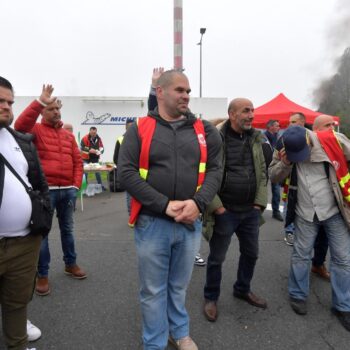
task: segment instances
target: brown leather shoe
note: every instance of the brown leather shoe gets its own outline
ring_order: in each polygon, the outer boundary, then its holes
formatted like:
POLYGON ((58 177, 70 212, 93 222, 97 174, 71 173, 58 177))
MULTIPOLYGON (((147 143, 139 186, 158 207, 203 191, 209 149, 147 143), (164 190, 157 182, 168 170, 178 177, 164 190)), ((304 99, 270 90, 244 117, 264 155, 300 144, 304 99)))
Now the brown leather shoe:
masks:
POLYGON ((234 294, 234 297, 244 300, 250 304, 257 307, 265 309, 267 308, 267 303, 264 299, 260 298, 253 293, 251 292, 246 293, 246 294, 235 291, 234 290, 233 296, 234 294))
POLYGON ((322 278, 327 280, 330 281, 330 274, 324 264, 320 266, 318 266, 312 265, 311 271, 315 274, 322 278))
POLYGON ((65 266, 65 274, 69 275, 73 278, 78 279, 84 279, 88 276, 87 275, 78 265, 74 265, 70 266, 65 266))
POLYGON ((211 322, 215 322, 216 321, 218 316, 217 303, 216 301, 213 301, 206 299, 204 301, 204 306, 203 311, 205 316, 207 320, 211 322))
POLYGON ((46 296, 46 295, 50 294, 50 289, 49 284, 48 277, 37 277, 36 282, 36 284, 35 293, 40 296, 46 296))

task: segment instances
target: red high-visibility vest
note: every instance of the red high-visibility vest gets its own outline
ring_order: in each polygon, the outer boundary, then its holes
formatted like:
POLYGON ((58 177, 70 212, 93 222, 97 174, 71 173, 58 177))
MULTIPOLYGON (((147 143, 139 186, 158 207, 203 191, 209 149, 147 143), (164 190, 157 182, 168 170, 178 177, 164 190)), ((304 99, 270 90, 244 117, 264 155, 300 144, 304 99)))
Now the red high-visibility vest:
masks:
MULTIPOLYGON (((137 119, 138 129, 139 136, 141 140, 141 150, 139 160, 139 171, 140 177, 146 181, 149 168, 149 161, 150 147, 156 126, 156 119, 147 116, 137 119)), ((200 148, 200 161, 198 171, 198 177, 196 191, 198 191, 203 183, 205 178, 207 155, 207 149, 205 137, 205 132, 203 122, 198 118, 193 125, 195 132, 197 136, 200 148)), ((138 216, 142 206, 142 204, 133 197, 131 200, 131 208, 129 220, 129 226, 133 227, 136 222, 138 216)))
POLYGON ((350 174, 349 174, 347 161, 345 157, 340 143, 335 134, 333 130, 329 130, 325 131, 320 131, 316 132, 318 138, 322 147, 327 155, 333 166, 336 172, 336 174, 343 196, 345 200, 349 205, 350 201, 350 174))
POLYGON ((282 196, 282 200, 283 202, 287 202, 288 196, 289 187, 290 183, 290 179, 291 178, 287 177, 284 182, 283 187, 282 196))

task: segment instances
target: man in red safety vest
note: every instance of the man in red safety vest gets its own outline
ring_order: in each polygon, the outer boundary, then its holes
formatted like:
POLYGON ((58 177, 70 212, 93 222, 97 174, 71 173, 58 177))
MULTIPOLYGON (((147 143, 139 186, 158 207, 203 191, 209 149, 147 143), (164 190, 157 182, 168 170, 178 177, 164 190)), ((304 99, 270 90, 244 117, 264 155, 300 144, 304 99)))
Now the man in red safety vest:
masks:
POLYGON ((221 138, 218 131, 209 123, 198 119, 188 110, 190 87, 187 77, 179 71, 172 70, 164 72, 160 77, 156 89, 158 107, 147 116, 139 119, 127 131, 120 149, 118 161, 118 175, 122 185, 132 196, 129 225, 135 228, 135 238, 138 260, 140 283, 140 298, 143 317, 143 337, 144 349, 165 349, 169 340, 180 349, 196 350, 197 346, 189 335, 189 319, 185 306, 186 289, 190 280, 195 256, 199 249, 202 225, 200 216, 216 194, 222 178, 221 161, 221 138))

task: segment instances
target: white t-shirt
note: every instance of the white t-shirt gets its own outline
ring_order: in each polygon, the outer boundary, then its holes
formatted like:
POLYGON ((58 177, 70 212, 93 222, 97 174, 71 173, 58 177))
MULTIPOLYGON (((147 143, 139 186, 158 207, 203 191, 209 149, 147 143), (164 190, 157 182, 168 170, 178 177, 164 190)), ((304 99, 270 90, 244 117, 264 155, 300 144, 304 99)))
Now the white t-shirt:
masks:
MULTIPOLYGON (((5 172, 3 193, 2 202, 0 208, 0 237, 12 237, 25 236, 30 232, 29 225, 32 209, 32 205, 31 200, 24 187, 10 170, 9 170, 5 164, 5 172)), ((28 172, 28 164, 18 144, 14 138, 6 129, 2 128, 0 131, 0 151, 7 160, 17 172, 28 186, 31 186, 28 180, 27 174, 28 172)))

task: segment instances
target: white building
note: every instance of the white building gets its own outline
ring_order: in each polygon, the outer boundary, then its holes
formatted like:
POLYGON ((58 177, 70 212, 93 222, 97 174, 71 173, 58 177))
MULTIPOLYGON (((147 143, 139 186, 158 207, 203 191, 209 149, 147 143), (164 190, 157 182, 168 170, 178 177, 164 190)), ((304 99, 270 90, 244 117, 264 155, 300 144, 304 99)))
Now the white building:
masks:
MULTIPOLYGON (((72 123, 77 141, 88 133, 91 126, 95 126, 99 135, 102 139, 105 147, 105 152, 100 161, 112 161, 114 149, 117 137, 121 136, 125 131, 125 124, 127 119, 134 118, 147 115, 147 97, 60 97, 63 104, 61 113, 63 122, 72 123)), ((223 118, 227 116, 227 98, 192 98, 190 104, 190 108, 193 113, 205 119, 223 118)), ((26 97, 16 96, 15 103, 13 107, 15 118, 37 97, 26 97)), ((38 121, 41 121, 39 116, 38 121)))

